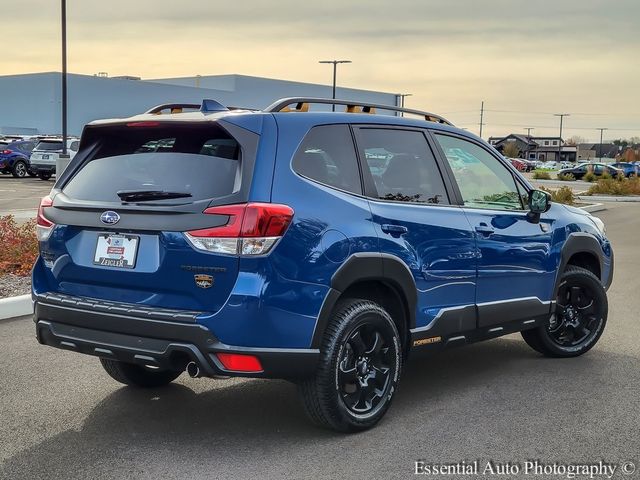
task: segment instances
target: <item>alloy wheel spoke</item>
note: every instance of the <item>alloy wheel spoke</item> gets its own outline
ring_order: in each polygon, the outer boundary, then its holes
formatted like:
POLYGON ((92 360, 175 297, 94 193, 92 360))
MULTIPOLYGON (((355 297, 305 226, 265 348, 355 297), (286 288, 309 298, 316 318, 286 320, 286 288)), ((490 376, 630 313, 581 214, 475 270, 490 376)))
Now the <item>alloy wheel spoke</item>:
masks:
POLYGON ((570 303, 575 306, 579 306, 579 302, 581 295, 581 288, 576 286, 572 287, 571 287, 569 291, 569 295, 570 303))
POLYGON ((358 330, 351 335, 350 339, 349 337, 349 342, 353 348, 354 352, 359 356, 363 355, 366 351, 366 347, 364 342, 362 338, 361 332, 362 331, 358 330))
POLYGON ((377 331, 376 331, 374 335, 374 338, 372 346, 365 352, 368 355, 377 355, 380 351, 384 342, 384 341, 381 334, 377 331))

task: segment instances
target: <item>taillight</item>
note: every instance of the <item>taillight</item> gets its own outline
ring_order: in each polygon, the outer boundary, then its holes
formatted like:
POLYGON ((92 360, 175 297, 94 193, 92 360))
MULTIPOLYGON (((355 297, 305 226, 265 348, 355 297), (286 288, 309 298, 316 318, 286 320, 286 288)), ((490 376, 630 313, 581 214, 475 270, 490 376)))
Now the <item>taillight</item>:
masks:
POLYGON ((12 151, 10 150, 5 149, 0 152, 1 154, 8 155, 12 153, 12 151))
POLYGON ((292 219, 294 212, 289 206, 269 203, 250 203, 244 204, 211 207, 205 210, 204 214, 224 215, 228 217, 227 222, 223 225, 215 227, 185 232, 185 236, 195 248, 209 252, 239 255, 262 255, 268 253, 275 244, 285 233, 292 219))
POLYGON ((55 226, 56 225, 45 217, 45 209, 52 206, 52 200, 48 195, 42 198, 39 206, 37 215, 36 230, 37 237, 39 241, 46 241, 49 237, 52 231, 55 226))

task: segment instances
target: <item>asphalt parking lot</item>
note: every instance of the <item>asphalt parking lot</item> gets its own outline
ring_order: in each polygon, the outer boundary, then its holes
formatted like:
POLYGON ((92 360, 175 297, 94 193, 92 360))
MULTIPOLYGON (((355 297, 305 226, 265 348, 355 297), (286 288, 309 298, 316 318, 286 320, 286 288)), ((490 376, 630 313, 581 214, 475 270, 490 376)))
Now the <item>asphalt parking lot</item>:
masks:
POLYGON ((43 181, 36 177, 30 177, 21 179, 15 178, 11 175, 0 175, 0 216, 11 214, 18 219, 22 219, 35 218, 38 206, 41 198, 49 193, 55 181, 55 177, 47 181, 43 181))
MULTIPOLYGON (((138 392, 118 385, 103 372, 97 359, 37 345, 30 318, 0 321, 0 478, 13 479, 161 478, 165 479, 258 478, 411 478, 416 460, 438 463, 470 462, 474 460, 519 463, 535 459, 545 463, 620 463, 631 461, 640 468, 640 339, 638 280, 640 257, 636 241, 640 236, 640 208, 633 204, 617 204, 598 214, 605 222, 616 253, 616 276, 609 293, 610 311, 608 326, 598 345, 582 358, 558 360, 544 358, 532 351, 517 334, 415 360, 409 364, 392 408, 376 429, 347 437, 313 427, 306 421, 292 384, 284 381, 190 379, 184 375, 169 388, 138 392)), ((613 478, 639 478, 622 475, 619 469, 613 478)), ((566 478, 558 475, 526 478, 566 478)), ((449 476, 437 478, 477 478, 449 476)))

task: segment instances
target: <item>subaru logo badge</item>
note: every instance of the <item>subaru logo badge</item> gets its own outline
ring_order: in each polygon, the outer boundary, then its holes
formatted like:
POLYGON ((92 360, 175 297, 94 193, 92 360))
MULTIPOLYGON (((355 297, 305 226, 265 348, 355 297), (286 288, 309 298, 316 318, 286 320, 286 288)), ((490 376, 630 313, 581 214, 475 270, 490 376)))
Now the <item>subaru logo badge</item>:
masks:
POLYGON ((101 214, 100 219, 103 223, 109 225, 113 225, 117 223, 120 219, 120 215, 114 211, 105 211, 105 212, 101 214))

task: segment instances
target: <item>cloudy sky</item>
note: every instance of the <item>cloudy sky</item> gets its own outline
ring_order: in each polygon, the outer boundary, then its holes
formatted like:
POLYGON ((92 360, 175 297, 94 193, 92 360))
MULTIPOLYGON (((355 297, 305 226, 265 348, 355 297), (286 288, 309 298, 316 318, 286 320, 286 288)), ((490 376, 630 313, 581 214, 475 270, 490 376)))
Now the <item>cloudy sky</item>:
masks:
MULTIPOLYGON (((577 135, 597 141, 596 127, 608 127, 605 138, 640 136, 640 0, 325 0, 312 2, 296 0, 179 0, 68 0, 69 71, 79 73, 108 72, 109 76, 129 74, 148 78, 235 73, 320 83, 331 82, 330 66, 317 64, 319 59, 344 58, 354 62, 339 68, 338 83, 343 86, 414 94, 407 99, 407 106, 443 114, 459 126, 478 132, 480 103, 484 100, 486 110, 484 137, 512 132, 523 133, 525 127, 535 127, 534 134, 556 134, 558 121, 553 112, 572 113, 566 120, 566 136, 577 135)), ((0 17, 4 18, 0 43, 0 75, 59 70, 59 2, 54 0, 0 0, 0 17)))

